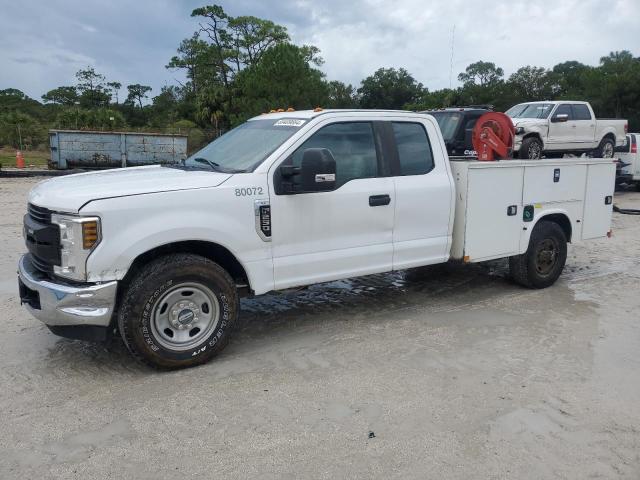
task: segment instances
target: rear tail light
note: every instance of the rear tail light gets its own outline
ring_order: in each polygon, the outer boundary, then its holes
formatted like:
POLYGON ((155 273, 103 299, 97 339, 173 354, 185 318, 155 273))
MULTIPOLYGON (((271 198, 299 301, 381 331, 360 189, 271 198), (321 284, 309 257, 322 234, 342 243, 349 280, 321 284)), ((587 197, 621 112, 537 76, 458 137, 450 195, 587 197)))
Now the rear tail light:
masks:
POLYGON ((625 123, 624 126, 624 131, 626 135, 628 132, 628 123, 625 123))
POLYGON ((630 153, 636 153, 638 152, 637 148, 637 144, 632 144, 631 148, 630 153))

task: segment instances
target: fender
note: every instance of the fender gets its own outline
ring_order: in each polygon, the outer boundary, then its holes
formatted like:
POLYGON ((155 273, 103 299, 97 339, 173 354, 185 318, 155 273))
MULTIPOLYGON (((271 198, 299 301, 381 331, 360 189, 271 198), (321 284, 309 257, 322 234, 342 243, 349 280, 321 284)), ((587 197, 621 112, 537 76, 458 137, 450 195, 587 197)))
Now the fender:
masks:
POLYGON ((581 227, 573 227, 581 224, 575 220, 581 220, 582 202, 567 202, 561 206, 554 204, 540 204, 539 208, 535 208, 535 215, 533 221, 525 224, 527 228, 522 234, 520 244, 520 254, 526 253, 531 235, 536 225, 542 220, 550 220, 559 224, 565 233, 568 243, 579 239, 581 227))
POLYGON ((273 289, 273 266, 270 242, 263 241, 258 235, 255 225, 254 197, 238 197, 234 192, 237 185, 198 189, 107 199, 90 202, 83 210, 82 214, 100 214, 103 240, 91 254, 87 262, 87 282, 100 282, 123 279, 135 259, 146 252, 168 244, 184 241, 201 241, 215 243, 229 250, 243 267, 254 292, 265 292, 273 289))
POLYGON ((527 124, 520 126, 524 129, 524 133, 516 136, 516 140, 513 142, 519 147, 524 139, 534 136, 538 138, 541 141, 543 150, 545 149, 548 132, 548 126, 545 122, 545 124, 527 124))
POLYGON ((616 146, 616 131, 614 127, 605 127, 605 128, 601 133, 600 137, 598 141, 598 145, 607 137, 611 137, 614 142, 614 146, 616 146))

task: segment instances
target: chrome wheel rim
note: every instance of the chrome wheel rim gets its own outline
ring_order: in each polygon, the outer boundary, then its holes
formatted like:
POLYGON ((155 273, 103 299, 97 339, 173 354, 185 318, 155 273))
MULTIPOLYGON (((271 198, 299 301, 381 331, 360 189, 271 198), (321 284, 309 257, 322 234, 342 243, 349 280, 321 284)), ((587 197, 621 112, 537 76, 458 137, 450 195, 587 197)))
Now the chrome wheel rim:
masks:
POLYGON ((610 142, 606 142, 603 146, 602 151, 602 158, 612 158, 613 156, 614 150, 613 146, 610 142))
POLYGON ((541 154, 541 150, 540 145, 536 142, 534 142, 529 145, 528 152, 528 158, 531 159, 536 159, 540 158, 541 154))
POLYGON ((182 283, 175 286, 163 294, 161 298, 157 300, 152 308, 152 316, 150 324, 152 334, 160 345, 170 350, 183 351, 196 347, 209 337, 219 323, 220 309, 217 297, 208 287, 195 283, 182 283))

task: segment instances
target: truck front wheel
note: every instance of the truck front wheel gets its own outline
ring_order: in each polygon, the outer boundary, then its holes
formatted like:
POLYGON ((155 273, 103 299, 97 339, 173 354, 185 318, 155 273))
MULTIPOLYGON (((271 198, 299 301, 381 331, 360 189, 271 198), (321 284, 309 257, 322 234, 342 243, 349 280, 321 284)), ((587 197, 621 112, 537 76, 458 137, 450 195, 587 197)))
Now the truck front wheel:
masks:
POLYGON ((226 271, 216 263, 204 257, 190 254, 171 254, 157 259, 144 266, 131 281, 122 296, 118 316, 118 325, 125 344, 131 353, 139 360, 156 368, 173 369, 193 366, 207 362, 225 347, 235 324, 239 310, 239 301, 234 282, 226 271))
POLYGON ((539 159, 542 157, 543 147, 542 143, 539 138, 535 137, 528 137, 523 140, 519 152, 519 157, 522 159, 539 159))
POLYGON ((523 254, 509 258, 509 265, 512 278, 518 283, 526 287, 539 289, 548 287, 556 281, 562 272, 566 261, 567 251, 567 241, 564 231, 557 223, 541 220, 534 228, 531 235, 527 251, 523 254))

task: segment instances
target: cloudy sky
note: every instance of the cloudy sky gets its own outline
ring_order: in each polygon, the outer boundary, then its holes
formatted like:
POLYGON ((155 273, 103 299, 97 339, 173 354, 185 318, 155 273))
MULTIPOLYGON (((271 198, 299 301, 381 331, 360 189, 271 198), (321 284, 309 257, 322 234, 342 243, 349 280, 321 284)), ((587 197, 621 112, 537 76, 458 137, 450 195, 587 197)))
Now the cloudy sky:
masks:
POLYGON ((272 20, 287 27, 295 43, 317 45, 326 63, 322 67, 328 78, 355 84, 380 67, 404 67, 429 89, 449 87, 452 29, 455 23, 453 86, 457 84, 456 77, 468 64, 478 60, 491 61, 504 68, 507 75, 526 64, 548 67, 565 60, 575 60, 596 65, 600 57, 612 51, 626 49, 640 57, 640 0, 423 0, 204 0, 0 0, 0 89, 15 87, 36 98, 53 87, 73 84, 76 70, 91 65, 113 82, 151 84, 156 95, 162 86, 182 79, 181 74, 164 68, 180 41, 197 29, 197 21, 189 16, 192 9, 210 3, 219 3, 232 15, 252 15, 272 20))

